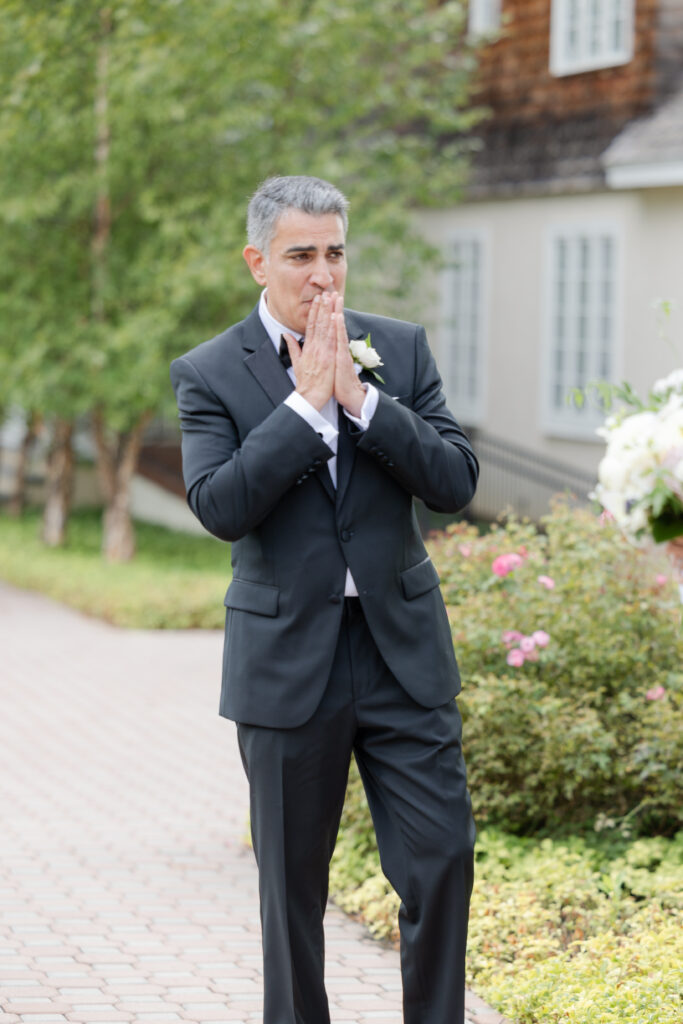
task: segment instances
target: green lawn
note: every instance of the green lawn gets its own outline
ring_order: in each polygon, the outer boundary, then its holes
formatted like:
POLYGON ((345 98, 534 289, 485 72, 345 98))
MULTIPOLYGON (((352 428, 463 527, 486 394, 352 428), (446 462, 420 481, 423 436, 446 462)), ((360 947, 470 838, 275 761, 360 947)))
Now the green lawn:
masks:
POLYGON ((67 546, 61 549, 47 549, 39 540, 40 514, 31 511, 18 520, 0 514, 0 578, 19 587, 36 590, 78 609, 120 626, 139 628, 221 628, 224 620, 223 599, 231 574, 228 546, 210 537, 197 537, 144 523, 136 523, 137 555, 131 563, 120 565, 106 564, 100 555, 101 517, 97 511, 80 511, 71 516, 67 546))

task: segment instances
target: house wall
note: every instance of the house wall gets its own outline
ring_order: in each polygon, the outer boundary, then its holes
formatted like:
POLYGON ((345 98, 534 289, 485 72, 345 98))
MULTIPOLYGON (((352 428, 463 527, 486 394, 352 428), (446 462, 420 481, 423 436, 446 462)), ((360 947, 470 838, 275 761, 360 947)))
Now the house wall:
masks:
MULTIPOLYGON (((588 437, 556 436, 544 426, 542 406, 545 290, 548 235, 554 226, 604 224, 616 228, 621 256, 617 298, 616 380, 628 379, 640 393, 646 393, 653 381, 683 362, 683 188, 528 199, 485 201, 421 215, 421 227, 431 242, 443 247, 458 233, 476 233, 484 239, 485 347, 484 403, 476 425, 500 437, 594 473, 603 451, 603 442, 591 433, 588 437), (673 299, 677 305, 668 324, 659 327, 653 305, 656 298, 673 299), (662 328, 677 345, 677 355, 660 335, 662 328)), ((441 366, 448 366, 448 338, 440 319, 439 281, 436 276, 423 315, 429 328, 431 345, 441 366)))

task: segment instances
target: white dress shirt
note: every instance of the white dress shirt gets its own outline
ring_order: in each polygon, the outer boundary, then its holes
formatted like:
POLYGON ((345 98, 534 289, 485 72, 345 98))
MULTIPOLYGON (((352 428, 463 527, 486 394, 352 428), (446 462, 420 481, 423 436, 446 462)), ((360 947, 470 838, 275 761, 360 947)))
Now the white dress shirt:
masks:
MULTIPOLYGON (((302 396, 294 390, 284 402, 300 416, 320 435, 333 453, 332 457, 326 462, 333 485, 337 489, 338 404, 333 395, 319 412, 302 396)), ((299 339, 303 336, 280 324, 271 314, 266 301, 266 289, 261 294, 259 305, 259 316, 278 354, 279 354, 281 334, 287 333, 299 339)), ((377 406, 378 400, 378 389, 367 383, 362 383, 366 393, 359 417, 352 416, 345 408, 344 413, 360 430, 366 430, 377 406)), ((358 591, 347 566, 344 595, 349 596, 358 596, 358 591)), ((296 387, 296 379, 293 367, 289 367, 286 371, 296 387)), ((361 367, 354 363, 357 374, 361 372, 361 367)))

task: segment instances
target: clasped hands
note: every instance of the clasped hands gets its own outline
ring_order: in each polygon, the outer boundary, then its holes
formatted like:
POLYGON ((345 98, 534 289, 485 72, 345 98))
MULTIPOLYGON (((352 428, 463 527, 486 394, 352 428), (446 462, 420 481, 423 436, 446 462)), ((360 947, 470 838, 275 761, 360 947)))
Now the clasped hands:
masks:
POLYGON ((311 303, 305 333, 305 343, 302 348, 291 334, 284 334, 296 379, 296 391, 315 408, 320 411, 332 395, 342 407, 355 417, 359 417, 365 397, 365 390, 358 378, 350 352, 343 312, 343 297, 337 292, 326 292, 316 296, 311 303))

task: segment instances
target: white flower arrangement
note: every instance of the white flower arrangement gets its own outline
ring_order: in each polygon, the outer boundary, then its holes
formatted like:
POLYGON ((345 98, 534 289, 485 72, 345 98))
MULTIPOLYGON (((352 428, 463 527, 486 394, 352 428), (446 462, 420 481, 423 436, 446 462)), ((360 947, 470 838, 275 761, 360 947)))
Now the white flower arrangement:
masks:
POLYGON ((683 369, 676 369, 665 378, 656 382, 647 402, 642 402, 627 384, 612 390, 610 396, 618 397, 625 406, 609 418, 597 433, 607 441, 607 450, 598 470, 598 484, 593 494, 632 542, 640 543, 650 535, 657 542, 670 541, 683 535, 683 369))
POLYGON ((353 361, 364 369, 369 371, 379 382, 384 383, 383 378, 375 371, 378 366, 384 365, 378 353, 371 345, 371 337, 369 333, 365 339, 350 340, 349 347, 353 361))

